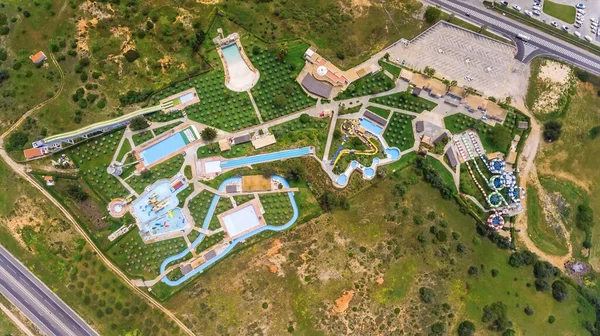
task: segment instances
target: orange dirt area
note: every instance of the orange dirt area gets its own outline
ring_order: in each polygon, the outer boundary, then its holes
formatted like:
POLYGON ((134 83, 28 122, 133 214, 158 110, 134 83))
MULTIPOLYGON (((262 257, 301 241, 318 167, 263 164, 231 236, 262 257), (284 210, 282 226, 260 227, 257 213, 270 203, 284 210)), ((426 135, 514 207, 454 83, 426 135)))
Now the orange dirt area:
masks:
POLYGON ((342 296, 335 301, 335 305, 334 310, 335 313, 343 313, 349 307, 349 303, 350 303, 354 296, 354 291, 352 290, 348 290, 350 291, 345 291, 342 296))
POLYGON ((382 277, 378 278, 374 281, 379 285, 382 285, 384 282, 384 278, 382 277))
POLYGON ((160 63, 162 73, 165 74, 170 67, 171 65, 171 59, 168 55, 164 55, 164 57, 163 58, 158 60, 159 65, 160 63))
POLYGON ((40 226, 47 217, 45 213, 41 210, 39 206, 34 203, 33 200, 25 196, 20 196, 15 203, 13 212, 10 217, 0 218, 0 225, 6 227, 12 236, 25 248, 28 248, 22 239, 20 232, 22 228, 28 225, 35 227, 40 226))
POLYGON ((270 257, 278 253, 279 253, 281 246, 282 246, 281 239, 278 238, 274 240, 271 247, 270 247, 266 253, 266 257, 270 257))

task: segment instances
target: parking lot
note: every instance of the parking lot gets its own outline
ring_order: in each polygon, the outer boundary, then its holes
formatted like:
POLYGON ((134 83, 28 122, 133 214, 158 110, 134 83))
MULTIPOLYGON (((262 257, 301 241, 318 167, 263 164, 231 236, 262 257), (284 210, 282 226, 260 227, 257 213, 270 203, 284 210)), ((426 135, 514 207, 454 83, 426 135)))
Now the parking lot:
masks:
POLYGON ((460 28, 443 22, 434 26, 413 40, 406 46, 400 43, 389 50, 391 59, 399 63, 404 61, 408 67, 421 70, 428 66, 436 69, 436 76, 457 80, 459 86, 466 86, 474 88, 482 92, 487 96, 493 96, 499 98, 511 96, 517 100, 527 89, 527 79, 529 75, 529 66, 519 62, 515 58, 515 47, 460 28))
POLYGON ((534 0, 507 0, 509 8, 516 9, 512 6, 518 5, 521 9, 520 12, 525 14, 550 25, 554 22, 556 27, 560 29, 564 26, 569 27, 568 32, 575 35, 575 31, 581 34, 580 38, 583 39, 587 36, 591 37, 593 42, 600 43, 600 38, 598 35, 598 31, 594 34, 591 28, 591 18, 598 19, 600 16, 600 2, 587 0, 553 0, 553 2, 574 7, 578 4, 583 4, 585 7, 585 14, 582 14, 581 20, 582 24, 581 27, 577 28, 571 23, 564 22, 557 18, 549 15, 543 12, 543 5, 545 0, 539 0, 540 16, 533 13, 534 0), (525 11, 531 12, 528 15, 525 11))

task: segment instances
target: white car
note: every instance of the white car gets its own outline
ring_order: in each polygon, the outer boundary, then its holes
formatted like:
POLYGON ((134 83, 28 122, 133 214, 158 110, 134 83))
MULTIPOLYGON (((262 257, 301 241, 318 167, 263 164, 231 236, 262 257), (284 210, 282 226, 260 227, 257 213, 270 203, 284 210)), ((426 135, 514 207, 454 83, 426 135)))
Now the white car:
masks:
POLYGON ((597 27, 598 25, 598 23, 596 22, 592 22, 589 24, 593 27, 597 27))
POLYGON ((574 33, 575 37, 576 36, 580 38, 581 38, 581 33, 580 33, 576 31, 574 33))
POLYGON ((558 27, 558 23, 556 21, 552 21, 551 24, 553 27, 558 27))
POLYGON ((598 19, 594 18, 590 18, 590 20, 592 23, 596 23, 597 24, 598 23, 598 19))
POLYGON ((577 9, 577 13, 579 13, 583 15, 585 15, 585 10, 581 9, 577 9))
POLYGON ((585 37, 585 40, 589 41, 587 42, 592 42, 593 39, 589 36, 587 34, 585 37))
POLYGON ((582 14, 578 14, 577 13, 576 18, 579 19, 583 18, 583 15, 582 14))
POLYGON ((540 16, 541 14, 542 13, 538 10, 534 10, 533 13, 535 15, 540 16))
POLYGON ((536 5, 535 5, 531 7, 533 8, 531 9, 537 10, 541 10, 541 7, 536 5))
POLYGON ((562 29, 566 31, 570 30, 569 29, 569 27, 567 26, 562 26, 562 29))
POLYGON ((517 5, 513 5, 512 8, 517 11, 521 11, 522 8, 521 7, 517 5))
POLYGON ((579 19, 575 21, 577 22, 576 23, 580 25, 584 24, 583 23, 583 21, 579 19))
POLYGON ((526 11, 525 9, 524 14, 530 17, 532 17, 533 13, 531 11, 527 10, 526 11))

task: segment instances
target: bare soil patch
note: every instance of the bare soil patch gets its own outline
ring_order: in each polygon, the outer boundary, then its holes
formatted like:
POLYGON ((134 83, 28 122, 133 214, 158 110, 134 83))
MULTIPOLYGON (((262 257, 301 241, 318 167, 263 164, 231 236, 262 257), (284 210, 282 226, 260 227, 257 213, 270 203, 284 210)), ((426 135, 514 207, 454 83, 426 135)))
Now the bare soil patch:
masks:
POLYGON ((539 96, 532 109, 534 113, 551 113, 560 107, 560 100, 568 91, 569 85, 572 75, 572 69, 566 65, 558 62, 547 60, 540 68, 539 74, 537 79, 538 83, 537 85, 543 88, 541 91, 539 96))

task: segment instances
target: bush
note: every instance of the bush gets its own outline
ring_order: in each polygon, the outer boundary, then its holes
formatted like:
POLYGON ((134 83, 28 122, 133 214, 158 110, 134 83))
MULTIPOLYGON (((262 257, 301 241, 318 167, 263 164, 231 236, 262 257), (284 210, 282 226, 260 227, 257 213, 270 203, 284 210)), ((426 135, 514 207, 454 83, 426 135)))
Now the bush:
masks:
POLYGON ((1 84, 10 77, 8 70, 4 69, 1 69, 0 72, 0 84, 1 84))
POLYGON ((80 74, 80 78, 82 82, 86 82, 88 80, 88 76, 87 72, 83 72, 80 74))
POLYGON ((466 320, 462 322, 461 322, 458 327, 457 332, 459 336, 472 336, 474 335, 476 330, 475 325, 470 321, 466 320))
POLYGON ((496 277, 499 273, 499 270, 495 269, 492 269, 491 272, 492 277, 496 277))
POLYGON ((92 78, 95 79, 96 79, 100 78, 102 74, 100 73, 102 72, 94 71, 92 74, 92 78))
POLYGON ((472 267, 469 267, 468 272, 469 275, 476 276, 478 273, 478 268, 474 266, 470 266, 472 267))
POLYGON ((133 104, 145 101, 153 92, 153 90, 151 89, 144 89, 141 91, 135 91, 131 90, 127 91, 124 95, 119 95, 119 100, 122 106, 133 104))
POLYGON ((447 327, 446 323, 442 322, 435 322, 431 327, 432 335, 443 335, 447 333, 447 327))
POLYGON ((549 324, 553 324, 556 320, 555 316, 551 315, 548 318, 548 322, 549 324))
POLYGON ((88 199, 88 194, 84 191, 80 185, 76 184, 70 184, 67 189, 67 192, 70 197, 76 200, 80 201, 84 201, 88 199))
POLYGON ((426 303, 430 303, 432 302, 435 295, 434 291, 432 289, 425 287, 421 287, 419 290, 420 298, 422 302, 426 303))
POLYGON ((106 106, 106 102, 103 98, 102 100, 98 101, 97 106, 96 104, 97 108, 102 109, 106 106))
POLYGON ((425 20, 429 23, 434 23, 440 20, 442 13, 440 9, 436 7, 428 6, 425 12, 424 16, 425 20))
POLYGON ((498 332, 506 330, 512 326, 512 322, 508 319, 507 312, 507 306, 503 302, 499 301, 485 306, 483 310, 482 322, 487 324, 489 329, 498 332))
POLYGON ((141 117, 136 117, 131 120, 129 126, 129 127, 132 131, 136 131, 144 129, 150 126, 148 122, 144 117, 140 116, 141 117))
POLYGON ((526 315, 530 316, 534 314, 534 310, 529 306, 528 306, 524 308, 524 311, 526 315))
POLYGON ((9 135, 5 145, 5 148, 7 152, 18 150, 22 150, 25 145, 28 141, 28 136, 25 132, 17 130, 13 132, 9 135))
POLYGON ((5 26, 0 27, 0 35, 6 35, 10 32, 10 28, 9 27, 5 25, 5 26))
POLYGON ((545 141, 550 142, 551 142, 555 141, 559 139, 562 133, 562 125, 560 122, 556 121, 548 121, 544 126, 543 134, 545 141))
POLYGON ((307 113, 303 113, 299 118, 300 122, 304 124, 308 123, 309 121, 310 123, 310 117, 307 113))
POLYGON ((566 284, 560 280, 557 280, 553 282, 552 287, 552 294, 555 300, 561 302, 567 299, 568 297, 568 290, 566 284))
POLYGON ((537 291, 539 291, 543 292, 549 290, 550 286, 548 282, 542 279, 536 279, 535 282, 535 286, 537 291))
POLYGON ((131 49, 132 50, 128 50, 124 55, 125 59, 129 62, 133 62, 139 58, 140 56, 139 52, 137 50, 131 49))
POLYGON ((207 127, 202 130, 200 135, 201 135, 202 140, 207 141, 207 142, 212 141, 217 137, 217 130, 211 127, 207 127))
POLYGON ((522 252, 516 252, 512 254, 509 258, 509 263, 512 267, 516 267, 517 268, 524 265, 529 266, 529 265, 533 265, 537 260, 537 255, 529 251, 524 251, 522 252))
POLYGON ((332 211, 338 208, 349 209, 350 205, 346 197, 336 195, 336 194, 328 190, 322 194, 319 198, 319 203, 321 207, 324 211, 332 211))
POLYGON ((534 275, 537 279, 541 279, 553 277, 558 275, 560 271, 547 261, 537 261, 534 265, 534 275))

